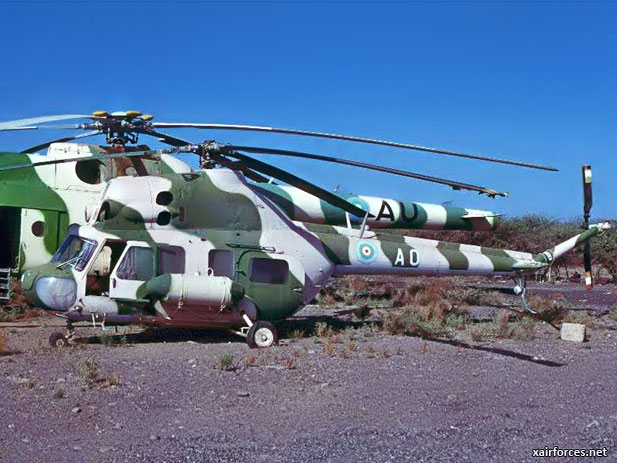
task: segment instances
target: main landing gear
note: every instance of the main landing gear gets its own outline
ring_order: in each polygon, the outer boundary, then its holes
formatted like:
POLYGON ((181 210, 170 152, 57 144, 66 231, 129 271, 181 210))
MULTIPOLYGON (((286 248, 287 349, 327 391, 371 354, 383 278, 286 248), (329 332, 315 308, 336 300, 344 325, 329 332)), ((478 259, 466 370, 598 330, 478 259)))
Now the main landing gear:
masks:
MULTIPOLYGON (((248 330, 246 334, 247 343, 250 348, 266 348, 278 344, 278 334, 276 328, 270 323, 266 321, 258 321, 252 322, 246 314, 243 314, 243 318, 248 326, 248 330)), ((240 332, 244 335, 245 328, 240 332)))

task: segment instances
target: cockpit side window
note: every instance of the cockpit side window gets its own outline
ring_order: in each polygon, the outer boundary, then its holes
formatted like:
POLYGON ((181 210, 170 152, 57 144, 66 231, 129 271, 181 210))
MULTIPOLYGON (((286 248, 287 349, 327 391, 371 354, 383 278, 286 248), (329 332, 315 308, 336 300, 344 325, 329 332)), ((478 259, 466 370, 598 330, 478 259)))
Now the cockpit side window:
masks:
POLYGON ((154 253, 151 248, 141 247, 135 247, 135 246, 128 249, 116 272, 118 278, 128 280, 147 281, 154 277, 154 253))
POLYGON ((57 252, 53 255, 52 262, 61 266, 71 267, 79 271, 83 270, 92 257, 93 254, 98 244, 95 240, 86 239, 76 235, 69 235, 61 245, 57 252))

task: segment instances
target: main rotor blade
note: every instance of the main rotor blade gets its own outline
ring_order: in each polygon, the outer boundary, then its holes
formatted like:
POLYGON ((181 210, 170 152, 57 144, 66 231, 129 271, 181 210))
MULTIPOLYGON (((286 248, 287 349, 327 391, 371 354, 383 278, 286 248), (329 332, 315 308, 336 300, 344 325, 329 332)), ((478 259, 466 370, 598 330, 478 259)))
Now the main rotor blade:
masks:
POLYGON ((63 115, 58 115, 44 116, 10 121, 0 122, 0 130, 6 130, 7 128, 25 126, 42 123, 49 122, 65 120, 91 118, 93 117, 88 115, 68 114, 63 115))
POLYGON ((73 158, 57 159, 28 164, 0 166, 0 172, 5 171, 18 170, 37 167, 40 166, 82 161, 102 160, 109 159, 127 157, 145 157, 171 153, 176 151, 167 149, 169 150, 152 150, 132 152, 125 152, 99 155, 73 158))
POLYGON ((30 125, 10 126, 0 127, 0 131, 15 131, 38 130, 70 130, 83 129, 83 127, 78 124, 64 124, 62 125, 30 125))
POLYGON ((486 161, 550 171, 558 171, 557 168, 530 163, 464 153, 455 151, 434 148, 411 144, 394 142, 360 137, 326 133, 262 126, 258 126, 227 124, 193 123, 173 123, 157 122, 152 124, 153 128, 190 128, 216 130, 231 130, 264 132, 277 133, 333 139, 392 147, 428 152, 432 153, 486 161))
MULTIPOLYGON (((368 213, 337 195, 281 169, 250 157, 238 152, 234 151, 231 153, 225 153, 225 155, 240 160, 242 164, 256 171, 278 179, 309 193, 325 201, 330 204, 354 215, 358 217, 363 217, 368 213)), ((373 217, 370 213, 368 217, 373 217)))
POLYGON ((238 170, 242 172, 248 178, 258 183, 268 183, 269 179, 254 171, 249 168, 240 161, 232 161, 222 156, 217 157, 217 162, 223 167, 228 168, 232 170, 238 170))
MULTIPOLYGON (((266 183, 270 180, 264 177, 238 162, 233 162, 221 157, 217 161, 223 166, 235 170, 239 170, 243 172, 246 177, 259 183, 266 183)), ((140 131, 140 133, 156 137, 158 137, 160 141, 176 147, 186 146, 192 144, 188 141, 184 140, 159 132, 150 129, 148 130, 140 131)))
POLYGON ((50 141, 27 149, 21 152, 26 154, 33 153, 39 151, 48 147, 54 143, 60 143, 67 142, 78 139, 99 135, 102 132, 96 131, 89 132, 73 136, 66 137, 50 141))
POLYGON ((141 130, 135 132, 159 138, 161 142, 177 147, 190 145, 192 143, 163 133, 151 130, 141 130))
POLYGON ((498 196, 507 197, 510 193, 497 191, 486 187, 473 185, 426 175, 413 172, 400 170, 382 166, 326 156, 287 150, 244 146, 237 146, 233 145, 224 147, 233 150, 237 150, 263 154, 281 155, 286 156, 319 160, 358 167, 422 180, 446 185, 451 187, 456 190, 466 190, 475 191, 481 194, 485 194, 491 197, 498 196))

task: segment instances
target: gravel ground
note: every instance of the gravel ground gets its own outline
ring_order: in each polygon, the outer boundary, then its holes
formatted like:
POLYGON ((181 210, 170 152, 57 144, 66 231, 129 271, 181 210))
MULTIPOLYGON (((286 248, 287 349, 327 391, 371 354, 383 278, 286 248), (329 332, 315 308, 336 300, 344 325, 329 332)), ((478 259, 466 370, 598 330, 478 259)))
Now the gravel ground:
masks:
MULTIPOLYGON (((10 353, 0 357, 2 404, 0 411, 0 461, 239 462, 329 461, 334 462, 441 461, 502 462, 543 461, 532 457, 532 449, 557 446, 561 448, 607 448, 609 458, 585 459, 550 458, 546 461, 617 461, 616 330, 594 330, 586 344, 562 342, 555 331, 544 326, 534 342, 501 341, 477 344, 427 340, 383 335, 366 327, 341 337, 339 343, 310 338, 287 340, 280 347, 252 352, 242 339, 225 333, 153 330, 125 332, 102 338, 115 344, 100 344, 100 333, 90 328, 77 331, 81 341, 66 349, 47 348, 47 336, 62 323, 46 316, 21 324, 3 325, 10 353), (217 368, 222 360, 233 355, 229 372, 217 368)), ((577 302, 607 307, 615 300, 611 290, 598 288, 592 293, 581 292, 577 302)), ((306 309, 290 326, 332 314, 313 306, 306 309)), ((562 285, 570 298, 575 299, 579 285, 562 285)))

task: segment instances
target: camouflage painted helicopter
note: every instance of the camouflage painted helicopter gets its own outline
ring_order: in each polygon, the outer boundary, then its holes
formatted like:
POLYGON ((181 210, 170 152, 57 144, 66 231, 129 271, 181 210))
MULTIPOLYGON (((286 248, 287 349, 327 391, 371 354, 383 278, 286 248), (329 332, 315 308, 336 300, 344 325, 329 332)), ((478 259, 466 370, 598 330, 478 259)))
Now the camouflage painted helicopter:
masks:
MULTIPOLYGON (((547 251, 537 254, 479 247, 374 232, 368 225, 371 211, 276 167, 248 156, 240 151, 296 155, 307 154, 288 151, 226 145, 211 142, 195 145, 179 140, 173 149, 101 155, 92 159, 152 156, 182 152, 199 154, 202 171, 190 173, 172 173, 134 178, 120 177, 110 180, 87 225, 70 227, 68 236, 49 263, 26 271, 22 277, 22 288, 31 299, 69 322, 67 336, 55 332, 50 339, 51 345, 65 345, 72 334, 73 322, 86 321, 103 325, 135 323, 168 326, 231 328, 245 335, 250 347, 267 347, 277 342, 277 333, 271 322, 288 317, 312 300, 332 275, 356 274, 437 275, 510 275, 516 279, 518 290, 524 295, 523 278, 551 264, 555 259, 607 228, 609 224, 598 224, 547 251), (262 174, 277 178, 341 210, 346 226, 299 221, 268 195, 273 189, 246 179, 267 180, 262 174)), ((478 191, 497 194, 494 190, 457 183, 457 187, 478 191)), ((6 171, 27 168, 32 166, 9 166, 0 169, 6 171)), ((59 164, 66 160, 49 160, 46 164, 59 164)), ((169 127, 189 124, 165 124, 169 127)))
MULTIPOLYGON (((179 140, 147 126, 154 117, 135 111, 113 113, 97 112, 90 116, 91 123, 87 132, 54 140, 28 148, 19 153, 0 153, 0 167, 19 165, 31 165, 32 169, 0 172, 0 240, 5 244, 0 251, 0 299, 9 297, 10 286, 5 283, 11 276, 49 261, 64 238, 69 224, 85 224, 108 180, 120 176, 158 175, 172 172, 187 173, 193 171, 189 166, 170 154, 134 157, 100 157, 100 155, 149 150, 146 145, 137 145, 139 133, 152 136, 165 143, 178 146, 179 140), (96 135, 105 135, 107 146, 79 144, 74 142, 96 135), (46 157, 35 153, 48 147, 46 157), (43 162, 50 160, 63 160, 54 164, 43 162)), ((344 199, 372 212, 367 223, 372 227, 418 228, 476 230, 493 230, 498 217, 493 212, 366 196, 345 195, 344 199)), ((294 220, 341 225, 347 224, 347 217, 344 211, 295 187, 260 182, 261 191, 279 205, 294 220)), ((0 131, 22 131, 57 128, 46 123, 84 117, 79 115, 61 115, 24 119, 0 123, 0 131)), ((407 171, 398 174, 412 176, 407 171)), ((488 189, 480 192, 492 194, 488 189)))

